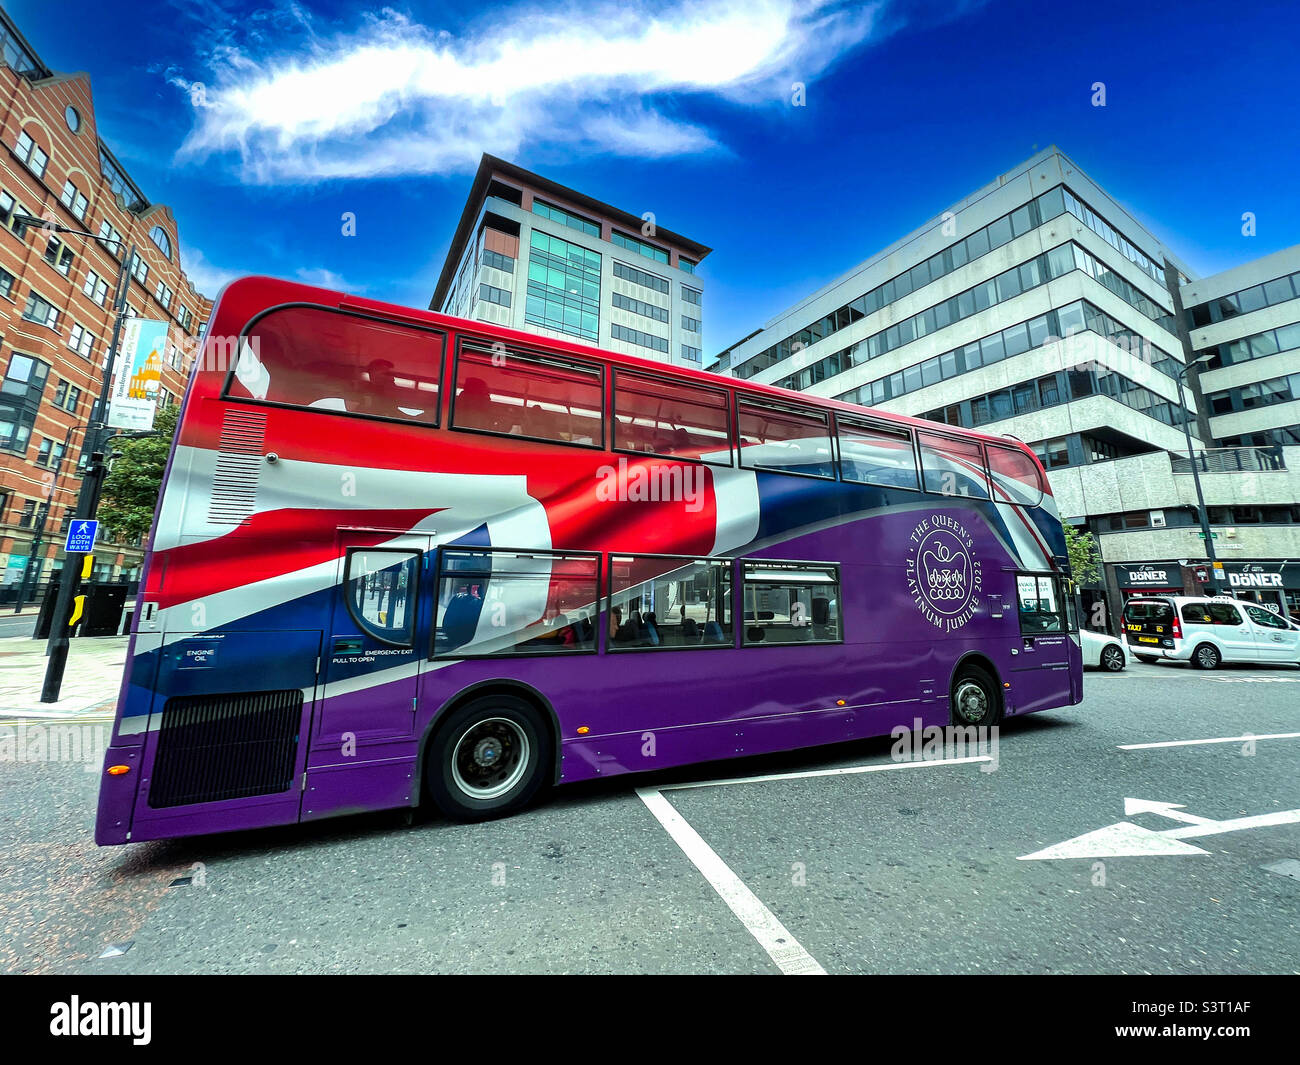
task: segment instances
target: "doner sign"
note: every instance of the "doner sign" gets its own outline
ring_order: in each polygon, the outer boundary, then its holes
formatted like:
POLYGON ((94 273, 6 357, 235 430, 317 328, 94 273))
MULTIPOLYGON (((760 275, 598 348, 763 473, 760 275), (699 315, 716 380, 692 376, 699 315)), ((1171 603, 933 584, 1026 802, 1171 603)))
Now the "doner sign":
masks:
POLYGON ((112 389, 107 423, 110 427, 138 431, 152 429, 167 344, 167 322, 131 317, 124 321, 112 389))

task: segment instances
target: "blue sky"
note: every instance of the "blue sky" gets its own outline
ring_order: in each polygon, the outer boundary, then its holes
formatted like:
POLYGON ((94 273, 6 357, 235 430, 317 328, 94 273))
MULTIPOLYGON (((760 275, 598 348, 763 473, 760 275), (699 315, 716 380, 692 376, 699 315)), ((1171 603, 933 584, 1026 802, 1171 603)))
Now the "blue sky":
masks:
POLYGON ((593 0, 543 4, 399 2, 388 6, 331 0, 5 0, 8 9, 50 67, 92 74, 101 132, 150 200, 170 204, 179 219, 185 267, 210 296, 225 279, 255 272, 319 282, 414 306, 427 305, 481 150, 493 152, 708 244, 705 351, 711 356, 788 305, 1043 147, 1055 142, 1202 275, 1300 242, 1300 166, 1294 56, 1300 17, 1294 2, 927 0, 848 4, 819 0, 710 0, 632 5, 593 0), (791 107, 791 84, 806 84, 806 107, 791 107), (357 214, 357 236, 342 236, 342 213, 357 214), (1257 215, 1257 236, 1240 233, 1245 211, 1257 215), (1106 107, 1090 105, 1096 81, 1106 83, 1106 107))

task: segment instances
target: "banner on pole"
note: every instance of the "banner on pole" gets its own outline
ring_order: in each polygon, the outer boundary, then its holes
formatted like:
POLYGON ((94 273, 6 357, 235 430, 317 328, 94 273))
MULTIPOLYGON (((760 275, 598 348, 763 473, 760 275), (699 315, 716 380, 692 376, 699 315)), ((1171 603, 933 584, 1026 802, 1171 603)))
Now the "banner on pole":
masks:
POLYGON ((152 430, 167 342, 167 322, 131 317, 124 322, 117 356, 107 421, 109 427, 134 431, 152 430))

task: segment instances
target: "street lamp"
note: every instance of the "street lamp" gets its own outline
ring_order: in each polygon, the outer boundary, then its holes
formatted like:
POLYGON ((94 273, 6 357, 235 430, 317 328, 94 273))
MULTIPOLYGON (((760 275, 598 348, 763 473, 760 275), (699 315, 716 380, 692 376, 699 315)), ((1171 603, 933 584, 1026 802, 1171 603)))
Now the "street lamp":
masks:
MULTIPOLYGON (((1190 430, 1190 418, 1184 417, 1183 424, 1189 464, 1192 472, 1197 500, 1199 520, 1208 558, 1211 565, 1211 579, 1217 581, 1217 572, 1220 566, 1216 556, 1196 460, 1193 454, 1190 430)), ((1192 367, 1212 359, 1214 352, 1205 352, 1182 367, 1178 372, 1181 399, 1181 389, 1186 383, 1186 376, 1192 367)))
MULTIPOLYGON (((86 552, 65 552, 64 564, 46 652, 48 660, 41 697, 43 703, 58 701, 69 648, 68 629, 86 552)), ((130 272, 136 257, 135 244, 131 243, 119 266, 113 299, 114 321, 111 341, 105 362, 97 406, 98 420, 90 423, 98 429, 106 425, 108 400, 129 287, 130 272)), ((72 521, 92 519, 97 508, 103 480, 107 472, 103 452, 96 449, 91 455, 83 477, 72 521)), ((124 247, 124 241, 66 227, 47 219, 25 214, 14 214, 14 221, 49 234, 57 233, 86 237, 124 247)))

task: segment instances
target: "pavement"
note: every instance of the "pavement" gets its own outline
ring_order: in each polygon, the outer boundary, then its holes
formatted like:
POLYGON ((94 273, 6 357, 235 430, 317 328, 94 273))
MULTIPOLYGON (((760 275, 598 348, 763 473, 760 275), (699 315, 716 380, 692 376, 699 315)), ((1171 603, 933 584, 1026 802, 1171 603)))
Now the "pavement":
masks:
POLYGON ((66 729, 64 754, 0 761, 0 929, 0 971, 19 973, 933 973, 1300 974, 1300 669, 1228 668, 1206 674, 1181 665, 1133 664, 1121 674, 1086 673, 1083 703, 1007 722, 994 758, 900 762, 890 737, 572 785, 511 818, 475 825, 451 824, 435 813, 381 812, 271 829, 96 849, 92 838, 103 724, 83 720, 66 729))
POLYGON ((44 641, 21 636, 0 637, 0 724, 22 719, 62 719, 88 715, 111 714, 114 708, 126 658, 129 636, 72 638, 59 701, 47 704, 40 701, 47 661, 44 641))

